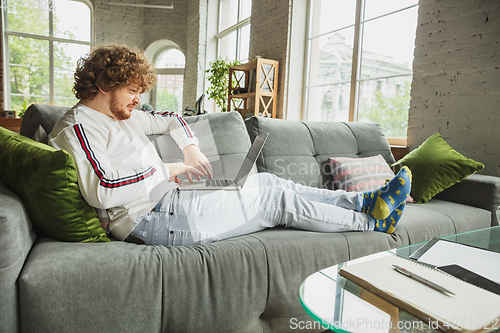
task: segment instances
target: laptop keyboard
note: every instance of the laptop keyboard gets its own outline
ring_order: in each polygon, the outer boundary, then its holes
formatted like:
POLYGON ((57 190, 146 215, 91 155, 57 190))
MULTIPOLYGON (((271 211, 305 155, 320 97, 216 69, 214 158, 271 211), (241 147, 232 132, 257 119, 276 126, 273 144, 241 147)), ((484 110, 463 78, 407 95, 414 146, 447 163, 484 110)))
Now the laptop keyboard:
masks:
POLYGON ((219 179, 213 179, 211 180, 206 180, 206 186, 209 187, 223 187, 235 185, 237 183, 233 180, 219 179))

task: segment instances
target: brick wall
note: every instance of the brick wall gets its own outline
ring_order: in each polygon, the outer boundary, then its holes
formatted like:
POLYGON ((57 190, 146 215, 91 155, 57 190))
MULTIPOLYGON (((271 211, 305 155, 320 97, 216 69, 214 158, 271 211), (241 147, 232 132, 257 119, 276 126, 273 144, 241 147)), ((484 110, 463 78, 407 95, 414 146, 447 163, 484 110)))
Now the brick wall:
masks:
MULTIPOLYGON (((120 42, 146 49, 152 43, 159 40, 170 40, 178 44, 186 57, 186 67, 184 80, 183 103, 183 108, 188 105, 194 107, 196 100, 203 92, 203 69, 198 68, 198 64, 205 63, 205 53, 204 46, 206 42, 205 26, 206 22, 206 0, 174 0, 168 1, 168 5, 173 5, 174 9, 142 8, 122 6, 107 6, 107 0, 94 0, 96 43, 120 42)), ((159 2, 146 0, 136 3, 153 4, 159 4, 159 2)))
POLYGON ((428 137, 436 132, 440 132, 450 145, 465 156, 481 162, 487 167, 480 173, 500 176, 500 137, 499 133, 500 111, 500 2, 496 0, 479 1, 475 0, 420 0, 414 63, 414 70, 409 117, 408 144, 411 149, 415 148, 428 137))
POLYGON ((3 42, 3 33, 0 33, 0 110, 4 110, 5 106, 4 102, 3 75, 4 71, 3 70, 3 48, 2 50, 3 42))
POLYGON ((188 2, 187 19, 187 28, 186 26, 187 38, 186 67, 185 71, 183 96, 184 106, 189 106, 194 109, 196 100, 204 93, 204 65, 206 61, 206 47, 207 37, 206 33, 207 15, 207 0, 191 0, 188 2))
POLYGON ((256 55, 266 58, 280 61, 279 71, 278 94, 277 117, 282 119, 285 91, 288 60, 289 31, 291 7, 291 0, 277 0, 273 1, 261 0, 252 0, 252 14, 249 59, 253 59, 256 55))
MULTIPOLYGON (((143 35, 143 26, 144 8, 123 6, 117 6, 109 5, 109 0, 93 0, 94 18, 94 27, 95 41, 96 45, 105 44, 113 42, 120 43, 125 43, 128 45, 136 47, 142 47, 143 35)), ((143 3, 139 1, 135 3, 143 3)))

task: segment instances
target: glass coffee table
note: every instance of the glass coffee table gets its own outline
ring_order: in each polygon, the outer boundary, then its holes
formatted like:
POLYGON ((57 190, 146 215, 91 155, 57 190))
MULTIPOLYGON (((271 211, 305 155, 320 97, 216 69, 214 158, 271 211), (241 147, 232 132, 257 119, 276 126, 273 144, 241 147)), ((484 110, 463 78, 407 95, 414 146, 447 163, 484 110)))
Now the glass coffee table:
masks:
MULTIPOLYGON (((358 286, 354 283, 338 275, 338 271, 346 263, 342 263, 319 271, 308 277, 300 286, 300 298, 302 305, 308 314, 314 319, 314 323, 309 323, 310 328, 330 330, 336 332, 439 332, 437 324, 431 321, 426 322, 395 306, 383 299, 358 286)), ((500 226, 488 228, 462 233, 440 238, 447 240, 490 250, 500 253, 500 226)), ((426 242, 424 242, 363 257, 349 262, 351 264, 357 261, 370 260, 383 256, 396 254, 399 256, 408 258, 426 242)), ((500 332, 500 322, 490 328, 495 332, 500 332)))

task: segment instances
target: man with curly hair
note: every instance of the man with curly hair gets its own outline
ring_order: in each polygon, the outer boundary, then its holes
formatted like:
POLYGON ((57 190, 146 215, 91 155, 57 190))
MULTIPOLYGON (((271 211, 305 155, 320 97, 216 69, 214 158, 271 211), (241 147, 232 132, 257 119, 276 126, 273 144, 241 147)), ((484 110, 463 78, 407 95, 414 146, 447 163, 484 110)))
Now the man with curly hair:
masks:
POLYGON ((124 46, 113 45, 94 49, 86 58, 80 59, 75 74, 74 94, 80 101, 58 121, 49 137, 49 144, 59 149, 64 149, 72 155, 77 165, 80 189, 87 202, 98 209, 101 218, 109 214, 110 225, 103 225, 111 230, 117 227, 114 234, 123 239, 135 226, 133 218, 151 210, 155 204, 149 200, 148 193, 158 184, 168 180, 172 181, 171 188, 175 186, 176 175, 183 174, 191 181, 193 175, 198 179, 203 176, 211 177, 212 173, 209 161, 198 148, 198 141, 183 119, 171 112, 161 113, 149 113, 133 110, 140 102, 139 95, 149 90, 156 81, 155 71, 143 52, 124 46), (185 163, 162 163, 146 136, 150 134, 162 134, 167 132, 171 134, 185 155, 185 163))
POLYGON ((193 178, 212 177, 212 168, 207 158, 199 149, 194 133, 182 118, 171 112, 158 113, 133 110, 140 102, 139 95, 149 90, 156 81, 154 70, 142 51, 135 50, 125 46, 112 45, 93 50, 87 57, 80 60, 75 75, 74 93, 80 101, 59 120, 49 136, 49 144, 58 149, 64 149, 72 155, 76 164, 80 190, 88 203, 97 209, 104 227, 120 240, 131 239, 147 244, 176 245, 200 244, 237 236, 280 225, 287 227, 323 232, 335 232, 351 230, 393 232, 405 206, 405 200, 410 191, 411 175, 405 168, 390 182, 378 190, 363 193, 327 190, 303 186, 267 173, 251 174, 242 190, 182 191, 177 190, 178 175, 184 174, 191 183, 193 178), (169 133, 184 154, 184 163, 163 163, 152 144, 148 140, 147 135, 169 133), (161 189, 161 198, 155 199, 150 194, 161 189))

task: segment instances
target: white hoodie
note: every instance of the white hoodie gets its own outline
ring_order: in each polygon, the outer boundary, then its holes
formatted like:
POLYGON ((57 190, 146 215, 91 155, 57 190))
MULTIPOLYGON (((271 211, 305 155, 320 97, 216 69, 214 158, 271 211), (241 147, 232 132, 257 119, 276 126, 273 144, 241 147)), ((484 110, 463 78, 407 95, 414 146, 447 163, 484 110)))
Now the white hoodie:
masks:
MULTIPOLYGON (((154 147, 146 135, 169 133, 182 151, 189 144, 198 145, 198 141, 189 127, 181 117, 171 112, 159 113, 134 110, 128 120, 117 120, 79 103, 72 108, 57 122, 49 136, 49 144, 57 149, 64 149, 72 156, 76 164, 80 191, 87 202, 97 209, 106 209, 110 218, 109 230, 117 239, 124 240, 135 227, 134 218, 149 212, 156 203, 150 199, 150 193, 156 186, 169 180, 170 176, 154 147)), ((164 189, 172 189, 177 185, 170 181, 164 189)))

